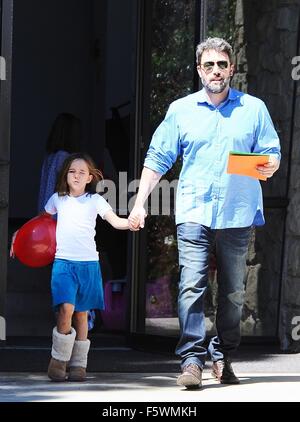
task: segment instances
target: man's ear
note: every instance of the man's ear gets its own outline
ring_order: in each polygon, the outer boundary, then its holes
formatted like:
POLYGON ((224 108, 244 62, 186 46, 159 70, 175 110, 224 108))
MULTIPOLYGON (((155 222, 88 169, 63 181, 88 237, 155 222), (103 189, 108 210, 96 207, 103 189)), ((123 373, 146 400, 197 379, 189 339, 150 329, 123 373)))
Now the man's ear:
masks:
POLYGON ((196 67, 198 75, 199 75, 200 78, 201 76, 201 66, 198 64, 196 67))
POLYGON ((230 76, 231 78, 234 74, 235 70, 235 66, 236 65, 232 64, 230 66, 230 76))

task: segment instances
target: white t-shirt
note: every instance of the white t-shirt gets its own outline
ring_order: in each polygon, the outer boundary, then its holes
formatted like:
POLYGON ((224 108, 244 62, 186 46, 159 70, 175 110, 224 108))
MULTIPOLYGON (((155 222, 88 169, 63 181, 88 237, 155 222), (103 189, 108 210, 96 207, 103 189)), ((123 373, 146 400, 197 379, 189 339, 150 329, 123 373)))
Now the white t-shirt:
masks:
POLYGON ((57 244, 55 257, 57 258, 78 261, 97 261, 99 258, 94 238, 95 236, 95 228, 97 213, 103 219, 108 211, 112 209, 105 199, 98 194, 91 195, 86 193, 78 197, 73 197, 68 195, 60 196, 55 192, 49 199, 45 206, 46 212, 50 214, 57 214, 56 242, 57 244))

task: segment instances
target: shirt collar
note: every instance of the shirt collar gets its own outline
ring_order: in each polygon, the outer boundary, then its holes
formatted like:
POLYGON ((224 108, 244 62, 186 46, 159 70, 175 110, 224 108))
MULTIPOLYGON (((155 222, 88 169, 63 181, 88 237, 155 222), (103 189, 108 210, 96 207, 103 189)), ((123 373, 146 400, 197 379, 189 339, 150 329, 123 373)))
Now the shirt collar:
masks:
MULTIPOLYGON (((204 88, 202 88, 199 92, 198 90, 197 100, 197 104, 199 105, 203 103, 211 104, 211 102, 204 88)), ((228 100, 233 101, 239 98, 240 97, 239 92, 234 89, 230 88, 229 89, 228 95, 227 98, 223 101, 222 105, 223 104, 228 100)))

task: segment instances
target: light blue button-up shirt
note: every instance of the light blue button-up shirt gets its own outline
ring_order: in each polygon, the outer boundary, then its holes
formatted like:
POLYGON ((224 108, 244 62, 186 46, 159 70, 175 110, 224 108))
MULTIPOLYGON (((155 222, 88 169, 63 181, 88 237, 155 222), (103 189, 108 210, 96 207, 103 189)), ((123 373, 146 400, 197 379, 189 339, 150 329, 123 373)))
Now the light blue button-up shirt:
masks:
POLYGON ((226 101, 216 107, 212 104, 204 89, 200 91, 175 101, 170 106, 165 118, 155 131, 145 161, 144 166, 164 175, 172 166, 180 154, 182 158, 182 167, 179 178, 176 197, 176 224, 187 222, 195 222, 215 229, 245 227, 264 224, 262 192, 260 182, 255 178, 227 173, 227 167, 229 151, 233 150, 237 151, 272 154, 280 160, 280 142, 264 102, 257 98, 230 88, 226 101))

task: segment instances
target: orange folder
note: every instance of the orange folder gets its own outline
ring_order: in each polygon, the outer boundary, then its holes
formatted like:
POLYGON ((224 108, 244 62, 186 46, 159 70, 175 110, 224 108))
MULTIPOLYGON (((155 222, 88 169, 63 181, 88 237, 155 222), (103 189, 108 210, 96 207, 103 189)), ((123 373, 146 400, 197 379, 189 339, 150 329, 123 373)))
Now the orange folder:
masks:
POLYGON ((256 166, 266 164, 269 160, 269 155, 267 154, 246 153, 235 151, 230 151, 229 154, 227 173, 248 176, 253 177, 257 179, 263 180, 267 180, 266 176, 262 176, 256 169, 256 166))

